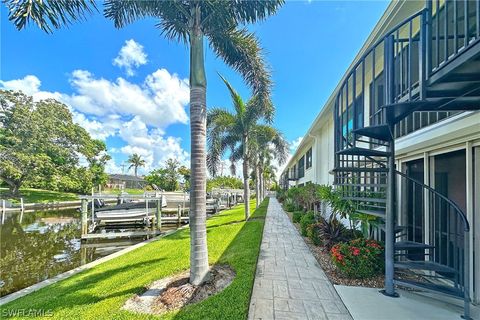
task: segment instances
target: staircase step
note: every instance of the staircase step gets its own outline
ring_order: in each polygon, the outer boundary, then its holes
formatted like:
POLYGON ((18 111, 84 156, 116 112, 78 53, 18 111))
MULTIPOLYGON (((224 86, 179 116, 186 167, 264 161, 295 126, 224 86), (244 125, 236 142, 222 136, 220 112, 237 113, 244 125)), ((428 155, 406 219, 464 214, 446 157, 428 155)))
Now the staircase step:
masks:
POLYGON ((394 266, 401 269, 411 269, 424 270, 440 272, 457 274, 459 272, 453 268, 444 265, 431 261, 400 261, 394 263, 394 266))
POLYGON ((386 173, 388 172, 388 168, 372 168, 354 167, 338 167, 331 170, 334 172, 373 172, 386 173))
POLYGON ((371 215, 383 218, 385 218, 385 210, 369 210, 359 209, 361 210, 355 210, 359 213, 362 213, 371 215))
POLYGON ((453 97, 435 97, 424 100, 408 101, 400 102, 383 106, 387 112, 387 118, 391 124, 395 124, 414 112, 441 111, 459 111, 480 110, 480 100, 478 96, 470 96, 462 97, 457 96, 453 97))
POLYGON ((336 185, 343 186, 356 187, 375 188, 386 188, 387 186, 387 184, 383 184, 367 183, 361 184, 363 183, 336 183, 336 185))
POLYGON ((424 244, 425 243, 420 243, 412 241, 398 241, 400 242, 396 242, 394 245, 395 250, 404 250, 423 249, 431 249, 436 248, 432 245, 424 244))
POLYGON ((377 198, 359 197, 343 197, 344 199, 361 202, 367 202, 382 203, 386 203, 386 199, 382 198, 377 198))
POLYGON ((390 131, 390 129, 388 125, 375 125, 377 126, 372 126, 361 128, 354 130, 353 129, 353 133, 367 137, 385 141, 389 141, 392 139, 392 135, 390 131))
MULTIPOLYGON (((394 228, 394 232, 397 233, 402 232, 408 230, 408 227, 406 226, 395 226, 394 228)), ((378 227, 383 230, 385 231, 386 227, 385 224, 380 224, 378 227)))
POLYGON ((385 108, 387 113, 387 118, 392 124, 396 124, 410 114, 416 111, 423 106, 429 102, 425 100, 407 101, 409 100, 403 102, 399 102, 392 104, 385 105, 381 108, 385 108))
POLYGON ((365 148, 356 147, 352 147, 350 148, 338 151, 337 152, 338 155, 345 155, 364 156, 383 157, 387 157, 391 154, 389 152, 381 151, 365 148))
POLYGON ((419 282, 410 280, 398 279, 394 279, 394 283, 397 285, 408 287, 416 289, 421 289, 431 291, 438 292, 449 295, 454 297, 463 299, 464 295, 462 289, 458 288, 447 286, 438 285, 430 283, 419 282))

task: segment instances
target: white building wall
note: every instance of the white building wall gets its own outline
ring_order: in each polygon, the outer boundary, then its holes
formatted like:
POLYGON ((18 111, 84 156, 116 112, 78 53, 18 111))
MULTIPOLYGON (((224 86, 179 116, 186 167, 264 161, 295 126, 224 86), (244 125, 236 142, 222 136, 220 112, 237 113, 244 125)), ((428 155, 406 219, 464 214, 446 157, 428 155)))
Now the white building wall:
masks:
POLYGON ((314 162, 314 166, 316 169, 316 181, 314 181, 318 184, 333 184, 333 175, 329 174, 334 167, 334 137, 333 114, 329 112, 328 117, 320 129, 317 135, 317 147, 316 158, 314 162))

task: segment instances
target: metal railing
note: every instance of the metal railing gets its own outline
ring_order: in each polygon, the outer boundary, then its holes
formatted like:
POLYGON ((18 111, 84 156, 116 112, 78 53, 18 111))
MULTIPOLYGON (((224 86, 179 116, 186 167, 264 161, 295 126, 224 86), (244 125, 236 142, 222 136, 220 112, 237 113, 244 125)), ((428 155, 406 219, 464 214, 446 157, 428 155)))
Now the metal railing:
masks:
POLYGON ((412 178, 396 169, 396 174, 402 189, 401 193, 413 198, 401 202, 400 211, 404 219, 409 210, 414 220, 416 215, 421 215, 420 224, 426 224, 430 231, 427 235, 417 228, 416 221, 407 221, 407 228, 405 237, 410 241, 429 244, 434 247, 427 255, 414 253, 412 259, 417 260, 421 257, 458 271, 452 278, 445 277, 441 272, 437 272, 432 275, 424 275, 425 277, 449 279, 452 287, 462 292, 467 314, 470 300, 469 293, 469 279, 470 275, 469 266, 469 238, 470 226, 466 215, 460 207, 453 201, 433 188, 420 181, 412 178), (424 221, 427 216, 429 221, 424 221))
POLYGON ((471 47, 480 40, 480 1, 476 0, 446 0, 442 1, 436 0, 427 1, 427 9, 430 28, 428 28, 428 34, 427 49, 431 54, 428 56, 427 67, 429 74, 435 73, 443 67, 459 53, 471 47))
MULTIPOLYGON (((426 56, 425 51, 427 10, 424 9, 411 16, 393 28, 383 37, 373 44, 371 48, 365 52, 347 75, 338 92, 335 105, 335 116, 336 136, 342 136, 349 141, 355 140, 352 130, 364 127, 365 122, 365 116, 368 112, 368 122, 371 126, 385 123, 386 119, 382 106, 406 99, 423 98, 424 92, 426 56)), ((342 139, 336 139, 336 150, 343 150, 346 146, 342 139)))

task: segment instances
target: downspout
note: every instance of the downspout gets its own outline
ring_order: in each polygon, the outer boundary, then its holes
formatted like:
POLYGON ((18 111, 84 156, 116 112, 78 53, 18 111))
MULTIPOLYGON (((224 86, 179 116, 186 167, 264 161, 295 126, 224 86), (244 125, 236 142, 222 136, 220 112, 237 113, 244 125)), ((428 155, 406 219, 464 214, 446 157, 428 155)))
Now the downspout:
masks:
POLYGON ((317 145, 318 137, 309 133, 308 132, 308 137, 310 137, 314 139, 314 144, 312 145, 312 168, 314 171, 312 182, 316 184, 318 184, 317 175, 317 167, 318 166, 314 165, 314 150, 315 148, 315 160, 317 157, 316 158, 317 149, 317 145), (314 148, 313 147, 314 145, 316 147, 314 148))

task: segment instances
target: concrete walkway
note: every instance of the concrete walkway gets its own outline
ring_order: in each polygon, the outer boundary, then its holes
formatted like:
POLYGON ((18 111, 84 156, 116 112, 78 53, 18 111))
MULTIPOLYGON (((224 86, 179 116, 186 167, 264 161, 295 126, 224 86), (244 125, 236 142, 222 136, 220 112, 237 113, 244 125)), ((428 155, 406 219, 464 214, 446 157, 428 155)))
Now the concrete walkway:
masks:
POLYGON ((351 320, 351 317, 337 293, 294 226, 275 198, 270 198, 255 279, 249 313, 249 319, 308 319, 351 320))

